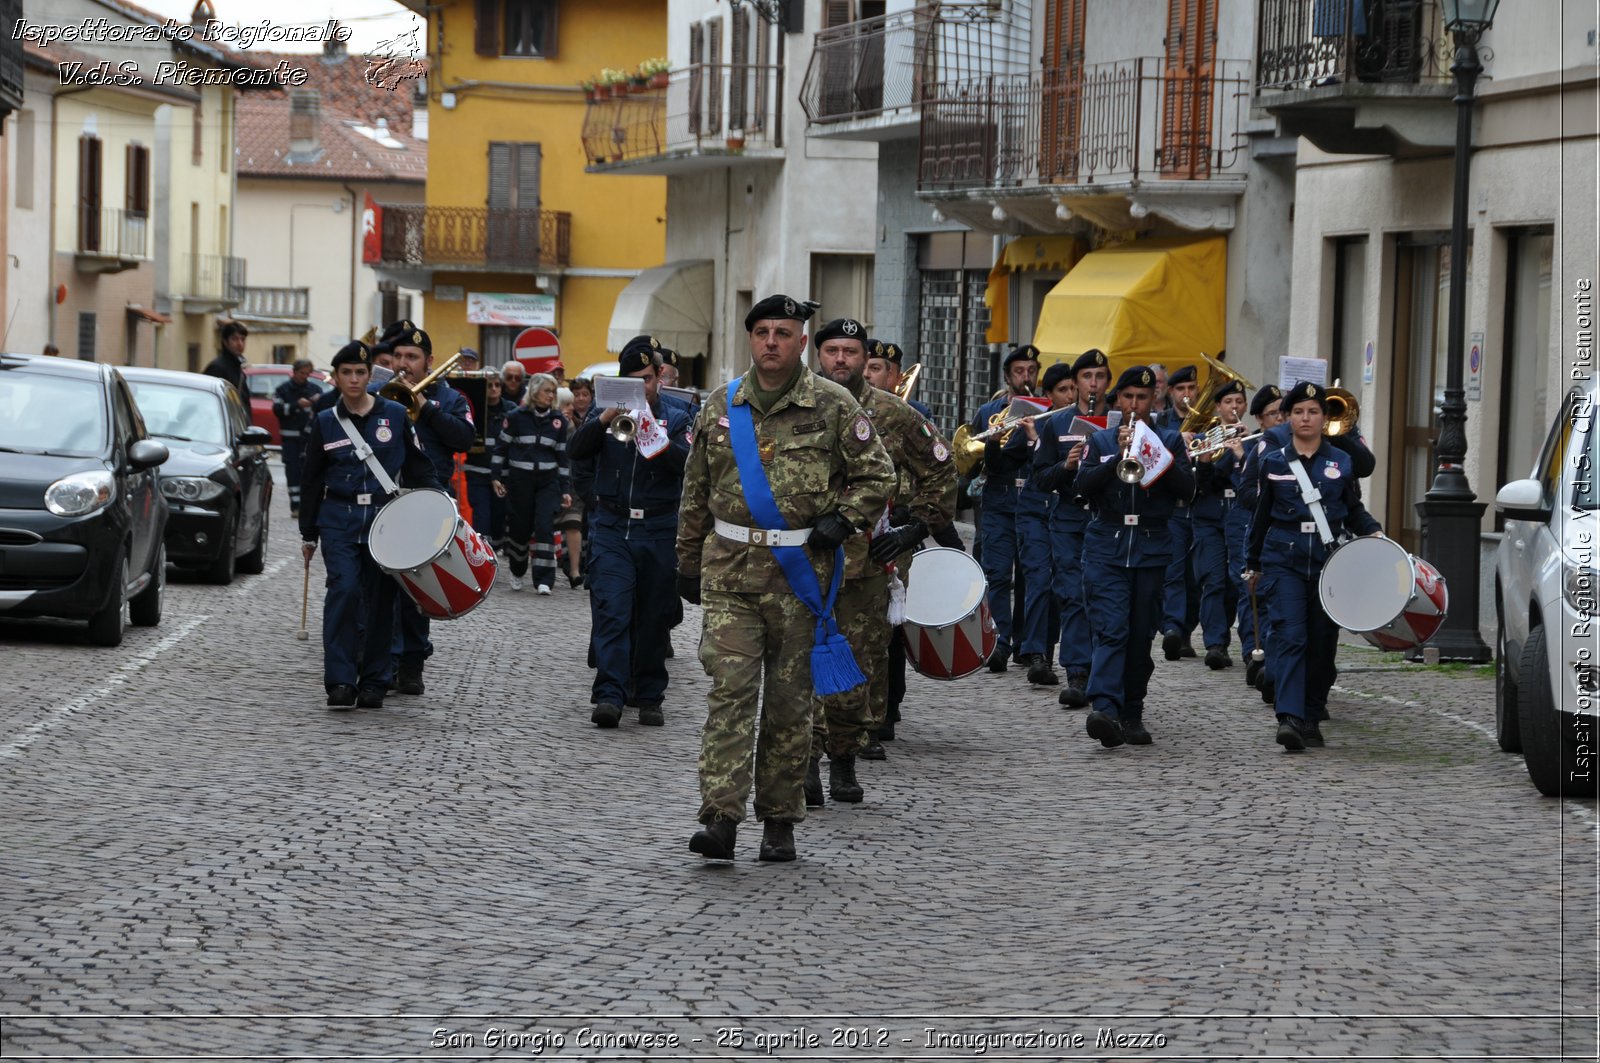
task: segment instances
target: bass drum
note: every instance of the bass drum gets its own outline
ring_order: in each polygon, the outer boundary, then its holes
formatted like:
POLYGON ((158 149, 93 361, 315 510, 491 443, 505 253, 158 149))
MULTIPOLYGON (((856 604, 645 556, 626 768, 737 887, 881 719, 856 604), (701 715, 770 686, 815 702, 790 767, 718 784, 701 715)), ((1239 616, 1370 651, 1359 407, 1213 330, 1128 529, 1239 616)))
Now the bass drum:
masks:
POLYGON ((964 551, 948 548, 931 548, 915 553, 906 587, 905 621, 902 628, 908 658, 918 672, 933 679, 948 680, 960 679, 979 670, 997 647, 997 632, 987 604, 987 585, 980 564, 964 551))
POLYGON ((1430 640, 1443 624, 1449 604, 1445 580, 1430 563, 1407 552, 1401 545, 1383 536, 1355 538, 1337 547, 1325 561, 1319 584, 1319 595, 1324 610, 1340 627, 1360 635, 1379 649, 1394 651, 1412 649, 1430 640))
POLYGON ((497 571, 497 561, 490 545, 461 517, 451 496, 439 489, 421 489, 400 495, 380 509, 371 530, 368 547, 374 562, 395 579, 424 615, 441 620, 459 618, 472 610, 487 597, 497 571))

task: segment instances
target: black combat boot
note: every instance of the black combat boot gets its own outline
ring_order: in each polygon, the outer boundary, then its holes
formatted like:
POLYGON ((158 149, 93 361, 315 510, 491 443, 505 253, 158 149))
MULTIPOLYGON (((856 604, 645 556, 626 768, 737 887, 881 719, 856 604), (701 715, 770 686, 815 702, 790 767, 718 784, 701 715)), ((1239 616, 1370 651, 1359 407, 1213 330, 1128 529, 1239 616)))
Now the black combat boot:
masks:
POLYGON ((1151 745, 1153 740, 1151 736, 1142 723, 1141 717, 1121 720, 1122 731, 1125 742, 1130 745, 1144 746, 1151 745))
POLYGON ((613 703, 599 703, 591 712, 591 722, 600 728, 609 729, 618 727, 623 713, 622 707, 613 703))
POLYGON ((1006 671, 1008 667, 1008 659, 1010 655, 1010 648, 1001 642, 988 660, 988 668, 991 673, 1001 673, 1006 671))
POLYGON ((1277 714, 1278 726, 1275 741, 1287 751, 1302 751, 1306 748, 1306 744, 1300 720, 1289 714, 1277 714))
POLYGON ((809 761, 804 787, 805 803, 808 808, 824 807, 824 796, 820 773, 820 758, 812 757, 809 761))
POLYGON ((707 824, 692 836, 689 844, 690 850, 709 859, 733 860, 737 828, 735 821, 718 819, 707 824))
POLYGON ((399 694, 415 696, 425 694, 425 685, 423 679, 423 666, 419 664, 413 665, 401 664, 398 670, 396 685, 396 689, 399 694))
POLYGON ((1182 635, 1176 632, 1170 632, 1163 635, 1162 644, 1164 657, 1168 661, 1176 661, 1180 659, 1182 646, 1184 645, 1184 639, 1182 635))
POLYGON ((1313 716, 1303 722, 1301 729, 1304 742, 1308 748, 1325 748, 1325 739, 1321 732, 1318 720, 1313 716))
POLYGON ((769 862, 790 862, 796 859, 793 825, 791 822, 768 819, 763 822, 763 838, 759 852, 759 860, 769 862))
POLYGON ((1030 684, 1050 686, 1059 685, 1060 679, 1045 656, 1037 654, 1030 658, 1027 677, 1030 684))
POLYGON ((361 708, 382 708, 384 703, 386 691, 384 686, 380 684, 362 686, 358 692, 356 704, 361 708))
POLYGON ((1217 646, 1207 648, 1205 659, 1206 666, 1212 670, 1222 670, 1232 666, 1232 661, 1225 648, 1217 646))
POLYGON ((1090 712, 1086 718, 1086 730, 1091 737, 1099 740, 1104 747, 1113 748, 1124 744, 1125 737, 1119 720, 1109 715, 1096 710, 1090 712))
POLYGON ((887 759, 886 751, 876 731, 869 731, 866 744, 857 756, 864 760, 883 761, 887 759))
POLYGON ((347 684, 335 684, 327 688, 327 705, 332 708, 343 709, 354 707, 357 701, 358 693, 355 686, 347 684))
POLYGON ((855 755, 830 755, 829 789, 830 795, 835 802, 858 803, 864 799, 864 791, 857 781, 855 774, 855 755))
POLYGON ((1079 708, 1086 707, 1089 703, 1086 691, 1088 676, 1083 672, 1069 672, 1066 686, 1058 696, 1058 703, 1064 707, 1073 708, 1079 708))
POLYGON ((1252 688, 1258 687, 1264 668, 1264 659, 1253 659, 1248 662, 1245 674, 1245 683, 1252 688))

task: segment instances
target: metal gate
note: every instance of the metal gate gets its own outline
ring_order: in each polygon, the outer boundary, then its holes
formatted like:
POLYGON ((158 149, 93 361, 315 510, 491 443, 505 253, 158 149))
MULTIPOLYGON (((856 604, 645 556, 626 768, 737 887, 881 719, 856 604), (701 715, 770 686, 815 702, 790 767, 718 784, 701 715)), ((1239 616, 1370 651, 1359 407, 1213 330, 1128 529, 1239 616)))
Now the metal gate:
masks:
POLYGON ((948 437, 961 422, 968 420, 995 389, 997 377, 996 359, 984 341, 990 315, 983 299, 988 276, 983 270, 921 270, 920 275, 920 345, 918 353, 923 370, 915 396, 932 407, 935 422, 948 437))

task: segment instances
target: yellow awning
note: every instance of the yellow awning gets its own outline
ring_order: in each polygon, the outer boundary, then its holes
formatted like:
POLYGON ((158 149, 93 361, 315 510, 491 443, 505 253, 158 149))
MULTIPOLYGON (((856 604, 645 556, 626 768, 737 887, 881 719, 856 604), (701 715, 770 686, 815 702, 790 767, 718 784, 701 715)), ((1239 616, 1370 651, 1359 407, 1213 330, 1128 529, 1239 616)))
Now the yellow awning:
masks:
POLYGON ((990 322, 986 334, 986 343, 997 344, 1009 342, 1009 274, 1014 271, 1054 269, 1069 271, 1083 257, 1086 248, 1082 240, 1073 236, 1027 236, 1011 240, 1004 249, 1000 258, 991 269, 984 299, 990 313, 990 322))
POLYGON ((1089 348, 1100 348, 1111 360, 1113 381, 1127 366, 1157 362, 1172 367, 1200 363, 1197 351, 1213 354, 1225 348, 1226 242, 1225 237, 1146 239, 1087 253, 1046 296, 1033 342, 1041 350, 1044 364, 1072 360, 1089 348))

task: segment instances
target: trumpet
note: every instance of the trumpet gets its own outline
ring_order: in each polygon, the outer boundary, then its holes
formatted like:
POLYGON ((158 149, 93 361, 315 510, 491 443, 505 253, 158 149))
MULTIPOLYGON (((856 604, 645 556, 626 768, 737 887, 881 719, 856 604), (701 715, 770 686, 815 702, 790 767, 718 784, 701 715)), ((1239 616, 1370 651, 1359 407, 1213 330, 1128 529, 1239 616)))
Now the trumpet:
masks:
POLYGON ((608 431, 612 438, 625 445, 630 444, 634 441, 637 433, 637 424, 631 415, 626 412, 622 412, 609 423, 608 431))
POLYGON ((1132 430, 1130 421, 1130 432, 1129 441, 1117 463, 1115 471, 1119 480, 1130 485, 1138 484, 1144 477, 1145 471, 1140 461, 1132 456, 1132 430))
POLYGON ((1189 441, 1187 445, 1188 455, 1191 461, 1207 458, 1219 453, 1234 443, 1247 444, 1264 436, 1264 431, 1241 435, 1244 426, 1237 424, 1230 426, 1219 426, 1189 441))
POLYGON ((423 394, 425 389, 444 376, 461 360, 462 354, 458 351, 413 385, 398 375, 383 385, 378 392, 380 396, 399 403, 406 407, 409 420, 417 421, 425 401, 423 394))

